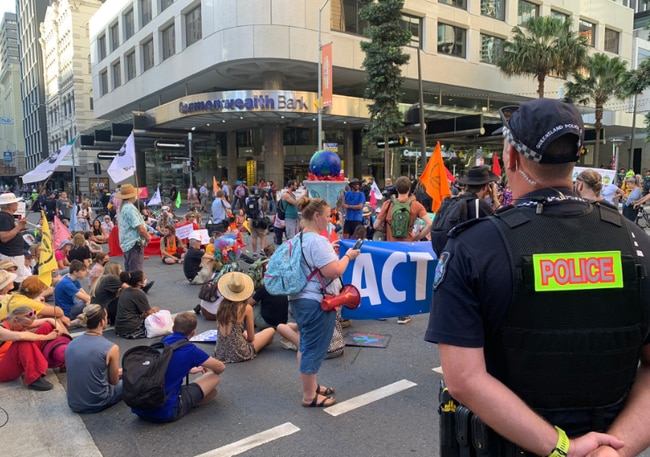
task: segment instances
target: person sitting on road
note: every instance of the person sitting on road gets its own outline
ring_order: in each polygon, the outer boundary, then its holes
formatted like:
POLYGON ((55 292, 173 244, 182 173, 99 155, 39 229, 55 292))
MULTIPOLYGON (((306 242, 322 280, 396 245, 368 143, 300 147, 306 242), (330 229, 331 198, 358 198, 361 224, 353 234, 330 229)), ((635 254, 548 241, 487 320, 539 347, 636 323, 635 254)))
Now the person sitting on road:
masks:
MULTIPOLYGON (((38 276, 33 275, 28 277, 22 282, 18 291, 4 298, 0 303, 0 320, 19 307, 28 307, 36 312, 37 318, 55 318, 60 320, 66 327, 71 325, 70 319, 64 315, 63 309, 58 306, 50 304, 46 304, 41 294, 48 289, 48 286, 40 280, 38 276)), ((13 274, 6 272, 0 272, 7 274, 13 274)), ((0 274, 0 279, 4 276, 0 274)))
POLYGON ((109 262, 110 258, 108 253, 103 252, 95 254, 95 261, 89 273, 89 283, 91 288, 97 280, 101 274, 103 270, 105 264, 109 262))
POLYGON ((189 247, 183 257, 183 271, 188 281, 192 284, 199 285, 204 283, 209 277, 207 278, 199 274, 206 263, 214 259, 212 256, 206 254, 204 250, 201 247, 201 236, 199 232, 193 231, 189 236, 189 247))
MULTIPOLYGON (((196 406, 206 404, 213 400, 217 394, 217 387, 226 368, 222 362, 212 357, 192 343, 188 343, 174 351, 168 366, 165 378, 165 392, 168 396, 166 403, 159 409, 146 411, 134 409, 131 410, 142 419, 154 422, 171 422, 180 419, 196 406), (183 385, 186 375, 204 372, 204 374, 187 385, 183 385)), ((197 320, 195 314, 188 312, 181 312, 174 318, 173 334, 165 337, 162 341, 169 345, 173 344, 182 339, 191 339, 196 333, 197 320)))
MULTIPOLYGON (((104 244, 108 242, 108 237, 110 230, 107 232, 99 219, 93 221, 91 229, 91 235, 89 240, 94 242, 98 244, 104 244)), ((108 217, 109 222, 111 217, 108 217)))
POLYGON ((160 242, 160 254, 162 259, 162 263, 167 264, 171 264, 182 263, 182 252, 183 250, 181 241, 175 234, 175 228, 172 226, 167 226, 162 229, 164 235, 160 242))
POLYGON ((88 267, 82 262, 78 260, 73 260, 70 264, 70 271, 56 286, 54 291, 55 301, 56 305, 63 309, 65 316, 69 317, 73 319, 82 312, 83 308, 90 302, 90 296, 82 287, 80 281, 86 277, 88 273, 88 267))
POLYGON ((69 252, 67 256, 69 261, 78 260, 82 262, 89 267, 92 261, 92 256, 91 251, 82 232, 76 232, 73 237, 73 243, 74 245, 69 252))
POLYGON ((55 259, 57 263, 58 273, 60 277, 68 273, 69 271, 70 262, 68 258, 68 255, 71 249, 74 245, 72 241, 68 239, 64 239, 61 243, 59 247, 55 252, 55 259))
POLYGON ((266 328, 255 335, 254 328, 254 319, 252 306, 246 303, 253 293, 254 287, 252 279, 244 273, 238 272, 230 272, 219 277, 218 288, 223 298, 218 308, 216 316, 218 333, 214 356, 226 363, 233 363, 251 360, 256 357, 257 353, 272 342, 275 332, 274 328, 266 328))
MULTIPOLYGON (((129 286, 121 278, 122 271, 120 263, 114 262, 109 262, 105 264, 101 274, 91 287, 90 291, 91 299, 91 303, 99 304, 107 309, 108 325, 114 325, 117 310, 118 300, 121 290, 129 286)), ((125 279, 128 280, 128 272, 125 279)))
POLYGON ((78 413, 95 413, 103 410, 119 402, 122 397, 122 382, 120 378, 123 371, 119 368, 120 354, 119 346, 103 337, 103 330, 108 324, 107 312, 100 304, 92 304, 85 307, 79 317, 82 323, 88 330, 69 344, 65 353, 65 358, 67 370, 67 387, 66 391, 68 404, 71 410, 78 413))
POLYGON ((54 386, 44 378, 49 364, 47 359, 43 353, 43 349, 47 341, 53 340, 65 333, 64 328, 56 323, 53 319, 36 319, 36 312, 28 307, 18 307, 7 316, 0 324, 0 382, 6 382, 18 379, 24 372, 24 381, 27 388, 39 391, 51 390, 54 386))
POLYGON ((137 339, 146 338, 145 319, 146 317, 159 311, 159 307, 151 307, 143 290, 147 283, 147 279, 145 273, 140 270, 135 270, 130 272, 121 274, 120 279, 127 283, 129 287, 123 289, 119 296, 115 324, 115 333, 122 338, 131 339, 137 339))

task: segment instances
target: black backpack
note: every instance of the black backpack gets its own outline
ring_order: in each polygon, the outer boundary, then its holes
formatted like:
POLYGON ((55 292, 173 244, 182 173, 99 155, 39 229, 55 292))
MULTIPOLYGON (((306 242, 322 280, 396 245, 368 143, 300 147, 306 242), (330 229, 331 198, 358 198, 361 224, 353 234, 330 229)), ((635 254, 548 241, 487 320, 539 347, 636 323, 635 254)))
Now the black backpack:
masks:
POLYGON ((443 200, 441 206, 435 216, 432 227, 431 236, 433 251, 439 256, 447 241, 447 233, 454 227, 468 219, 468 205, 470 201, 477 200, 476 194, 462 194, 456 198, 448 197, 443 200))
POLYGON ((175 349, 190 343, 187 339, 182 339, 171 345, 160 342, 147 346, 136 346, 126 351, 122 359, 123 400, 130 407, 141 410, 155 410, 160 408, 164 405, 168 398, 165 392, 165 379, 168 366, 175 349))
POLYGON ((285 220, 286 215, 285 206, 286 202, 282 199, 278 202, 277 206, 277 210, 276 214, 279 220, 285 220))
POLYGON ((255 220, 260 218, 259 213, 260 215, 259 196, 251 195, 246 201, 246 217, 255 220))

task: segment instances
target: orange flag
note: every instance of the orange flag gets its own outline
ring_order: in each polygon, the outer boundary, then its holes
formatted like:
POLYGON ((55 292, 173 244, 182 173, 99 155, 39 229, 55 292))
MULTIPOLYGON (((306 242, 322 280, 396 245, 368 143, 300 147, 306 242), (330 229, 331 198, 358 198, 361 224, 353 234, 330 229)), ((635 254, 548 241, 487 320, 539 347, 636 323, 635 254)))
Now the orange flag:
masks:
POLYGON ((496 152, 493 154, 492 171, 493 173, 500 177, 502 173, 502 172, 497 153, 496 152))
POLYGON ((439 208, 443 200, 447 197, 451 195, 445 167, 442 156, 440 142, 438 141, 435 149, 424 170, 419 179, 425 187, 427 194, 433 198, 432 210, 435 214, 439 208))
POLYGON ((216 198, 216 194, 219 189, 220 191, 220 188, 218 184, 215 176, 213 176, 213 194, 216 198))

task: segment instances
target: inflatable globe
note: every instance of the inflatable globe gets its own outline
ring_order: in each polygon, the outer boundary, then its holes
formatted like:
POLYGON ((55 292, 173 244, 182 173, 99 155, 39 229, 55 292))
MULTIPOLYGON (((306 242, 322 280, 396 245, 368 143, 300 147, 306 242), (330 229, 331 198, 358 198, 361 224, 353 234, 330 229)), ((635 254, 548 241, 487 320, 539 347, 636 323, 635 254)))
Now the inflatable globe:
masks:
POLYGON ((309 169, 311 173, 317 177, 326 177, 331 176, 333 177, 338 176, 341 170, 341 160, 337 153, 327 150, 322 150, 314 153, 310 161, 309 169))

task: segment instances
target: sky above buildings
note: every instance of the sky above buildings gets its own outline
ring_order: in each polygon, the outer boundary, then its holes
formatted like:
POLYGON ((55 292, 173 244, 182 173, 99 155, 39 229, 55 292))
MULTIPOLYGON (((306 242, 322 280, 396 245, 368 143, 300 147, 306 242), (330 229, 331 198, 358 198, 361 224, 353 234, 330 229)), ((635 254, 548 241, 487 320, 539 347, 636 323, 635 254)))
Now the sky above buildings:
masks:
POLYGON ((14 13, 15 11, 15 1, 11 0, 0 0, 0 15, 2 15, 6 12, 10 12, 14 13))

